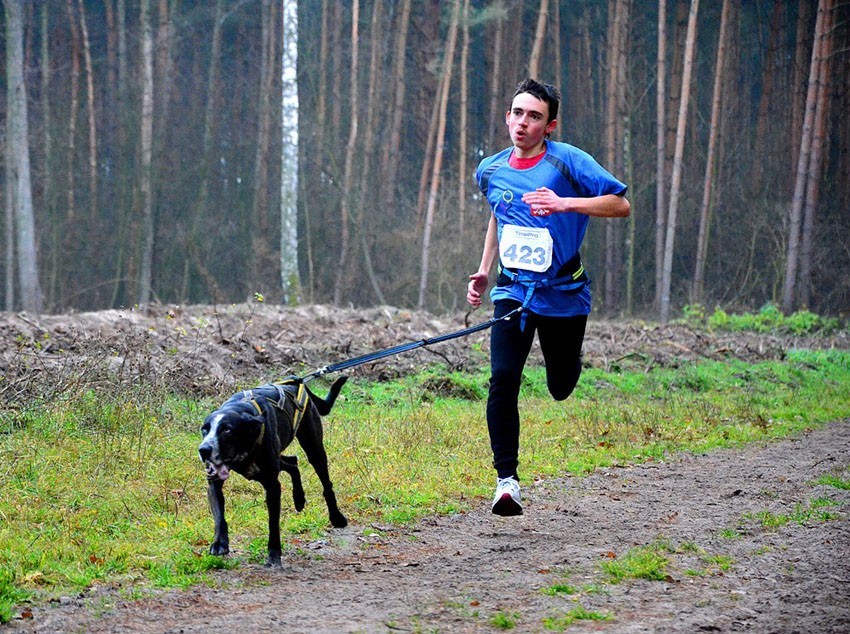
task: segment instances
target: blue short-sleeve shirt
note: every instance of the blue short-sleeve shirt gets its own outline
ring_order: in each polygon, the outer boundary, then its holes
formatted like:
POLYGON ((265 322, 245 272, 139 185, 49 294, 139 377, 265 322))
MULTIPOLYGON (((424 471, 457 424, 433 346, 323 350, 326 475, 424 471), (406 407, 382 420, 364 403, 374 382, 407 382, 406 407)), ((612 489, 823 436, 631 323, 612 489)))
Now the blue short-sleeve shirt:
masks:
MULTIPOLYGON (((522 201, 522 195, 539 187, 547 187, 561 197, 592 197, 609 194, 625 195, 627 187, 602 167, 592 156, 580 149, 565 143, 546 141, 546 155, 534 166, 528 169, 517 169, 510 166, 508 160, 514 148, 508 148, 482 160, 476 171, 476 180, 498 222, 499 239, 506 224, 524 227, 547 227, 553 240, 552 263, 548 270, 538 273, 523 273, 535 279, 556 278, 560 268, 578 253, 586 233, 589 216, 577 213, 554 213, 544 217, 533 216, 529 206, 522 201)), ((585 286, 580 292, 570 294, 553 288, 540 288, 535 291, 528 307, 530 311, 540 315, 564 317, 589 314, 591 306, 590 286, 585 286)), ((505 299, 523 302, 527 289, 520 281, 506 286, 495 286, 490 293, 494 302, 505 299)))

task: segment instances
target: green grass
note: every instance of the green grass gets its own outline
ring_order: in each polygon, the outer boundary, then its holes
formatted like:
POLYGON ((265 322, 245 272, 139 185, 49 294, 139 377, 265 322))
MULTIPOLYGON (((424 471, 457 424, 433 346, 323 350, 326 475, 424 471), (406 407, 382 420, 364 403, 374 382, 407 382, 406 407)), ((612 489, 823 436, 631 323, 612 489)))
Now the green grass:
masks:
POLYGON ((577 621, 589 620, 592 621, 607 621, 612 620, 612 616, 588 610, 579 604, 577 604, 562 616, 554 617, 548 617, 543 619, 543 624, 546 629, 550 631, 564 631, 577 621))
POLYGON ((842 516, 837 512, 830 510, 840 505, 831 499, 817 498, 806 504, 796 504, 793 510, 788 513, 776 513, 765 511, 745 515, 744 519, 753 520, 759 523, 763 528, 771 530, 793 523, 804 525, 815 522, 823 522, 838 519, 842 516))
MULTIPOLYGON (((0 623, 12 617, 15 605, 85 590, 95 584, 120 583, 134 592, 212 582, 213 570, 265 560, 266 514, 261 487, 236 475, 225 485, 233 555, 226 559, 206 555, 214 527, 207 508, 205 475, 197 456, 200 423, 217 402, 184 400, 141 388, 117 398, 106 393, 85 392, 59 402, 33 403, 26 410, 0 411, 0 623)), ((674 451, 703 451, 791 434, 822 423, 850 417, 850 351, 791 351, 783 361, 751 365, 736 361, 693 363, 679 369, 586 371, 573 397, 557 404, 548 397, 542 369, 528 368, 522 391, 523 438, 521 459, 523 478, 589 473, 597 467, 657 460, 674 451)), ((494 479, 484 414, 487 371, 470 374, 431 372, 387 383, 349 382, 325 427, 332 476, 342 510, 355 525, 408 524, 425 515, 460 512, 479 505, 491 494, 494 479)), ((301 514, 294 513, 285 476, 281 531, 290 549, 323 535, 329 526, 318 480, 300 450, 308 505, 301 514)))
POLYGON ((670 562, 666 546, 662 544, 651 545, 632 548, 623 556, 601 563, 600 566, 611 583, 619 583, 627 579, 644 579, 654 581, 665 580, 668 576, 666 569, 670 562))

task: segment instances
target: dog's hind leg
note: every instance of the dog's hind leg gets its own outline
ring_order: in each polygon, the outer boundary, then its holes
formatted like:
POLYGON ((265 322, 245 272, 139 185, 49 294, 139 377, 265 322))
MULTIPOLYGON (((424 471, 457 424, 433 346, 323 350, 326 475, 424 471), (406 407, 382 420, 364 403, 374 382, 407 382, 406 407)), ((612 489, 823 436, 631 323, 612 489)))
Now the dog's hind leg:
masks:
POLYGON ((289 474, 292 482, 292 491, 294 506, 298 512, 302 511, 305 506, 305 495, 296 456, 280 456, 280 466, 281 470, 289 474))
POLYGON ((347 527, 348 521, 339 509, 329 474, 327 453, 324 448, 321 428, 320 424, 313 425, 302 424, 297 435, 299 441, 309 461, 320 479, 323 489, 323 494, 328 508, 330 523, 337 528, 347 527))
POLYGON ((214 539, 209 552, 213 555, 223 556, 229 554, 229 540, 228 527, 225 517, 225 505, 223 491, 223 481, 217 478, 210 478, 208 481, 207 495, 210 509, 214 519, 215 532, 214 539))

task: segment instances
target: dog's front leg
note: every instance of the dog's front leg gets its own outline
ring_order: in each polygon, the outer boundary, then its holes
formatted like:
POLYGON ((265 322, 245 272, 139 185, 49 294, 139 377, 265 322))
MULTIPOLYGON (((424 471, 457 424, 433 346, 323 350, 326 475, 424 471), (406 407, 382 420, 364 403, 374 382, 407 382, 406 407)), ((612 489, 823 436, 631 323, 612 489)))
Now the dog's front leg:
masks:
POLYGON ((266 493, 266 504, 268 512, 268 526, 269 530, 268 547, 268 555, 266 566, 281 566, 281 551, 282 551, 280 531, 281 487, 276 473, 275 478, 265 481, 262 483, 266 493))
POLYGON ((213 555, 223 556, 229 554, 229 540, 228 527, 225 517, 225 505, 223 491, 223 481, 217 478, 209 478, 207 494, 209 505, 214 519, 215 531, 214 539, 209 552, 213 555))

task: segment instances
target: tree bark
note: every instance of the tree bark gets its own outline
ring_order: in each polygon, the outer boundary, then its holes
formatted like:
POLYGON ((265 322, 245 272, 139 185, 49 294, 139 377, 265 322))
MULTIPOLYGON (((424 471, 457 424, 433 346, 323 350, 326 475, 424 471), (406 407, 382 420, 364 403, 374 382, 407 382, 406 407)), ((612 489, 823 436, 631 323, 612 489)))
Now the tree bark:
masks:
POLYGON ((497 132, 503 125, 503 114, 506 109, 503 105, 503 100, 501 76, 501 62, 503 54, 503 36, 505 21, 505 10, 502 0, 496 0, 494 11, 497 12, 495 20, 495 31, 491 53, 492 65, 489 84, 489 108, 487 146, 485 153, 489 153, 495 150, 495 140, 497 132))
POLYGON ((76 163, 76 135, 77 117, 79 109, 79 86, 80 70, 79 53, 80 47, 78 30, 72 0, 66 0, 66 5, 69 21, 72 41, 71 64, 71 82, 70 109, 68 122, 67 175, 67 204, 66 215, 69 226, 73 226, 76 214, 76 197, 75 192, 76 188, 75 171, 73 167, 76 163))
POLYGON ((24 33, 24 7, 26 3, 21 0, 5 0, 6 32, 7 134, 6 151, 7 194, 11 199, 14 214, 7 228, 9 233, 14 229, 21 309, 39 314, 44 306, 39 278, 31 179, 28 127, 27 95, 24 74, 23 45, 24 33))
POLYGON ((667 98, 666 89, 666 10, 667 0, 658 0, 657 74, 656 85, 656 200, 655 233, 655 307, 660 310, 663 270, 664 238, 666 229, 666 199, 665 195, 666 187, 666 111, 665 106, 667 98))
POLYGON ((141 75, 142 79, 142 105, 140 123, 141 157, 140 174, 141 218, 141 251, 138 296, 138 303, 143 305, 149 303, 152 291, 154 232, 152 168, 152 158, 154 99, 154 66, 153 37, 150 10, 150 0, 140 0, 140 18, 142 33, 141 75))
POLYGON ((298 154, 299 150, 298 121, 299 103, 297 78, 298 74, 298 0, 285 0, 281 7, 282 39, 281 74, 281 222, 280 257, 282 303, 287 304, 297 303, 300 299, 301 287, 298 264, 298 233, 297 216, 299 176, 298 154))
POLYGON ((672 267, 677 214, 681 183, 682 167, 688 108, 690 95, 690 86, 696 37, 696 26, 699 0, 691 0, 690 7, 683 65, 682 82, 673 166, 671 180, 671 189, 665 241, 660 318, 661 323, 665 324, 669 321, 670 311, 670 300, 672 277, 672 267))
POLYGON ((98 186, 97 167, 98 163, 97 142, 97 129, 96 124, 97 116, 95 100, 94 76, 85 8, 84 0, 77 0, 86 73, 88 121, 89 161, 89 196, 90 220, 95 220, 97 216, 98 204, 98 186))
POLYGON ((802 307, 809 308, 812 290, 812 279, 815 214, 819 200, 820 186, 823 179, 824 151, 827 138, 827 125, 830 107, 831 73, 835 15, 835 0, 827 0, 821 56, 819 65, 818 88, 814 126, 814 131, 806 189, 806 198, 803 215, 801 243, 801 257, 799 281, 799 302, 802 307))
POLYGON ((210 177, 213 159, 212 155, 214 119, 217 108, 218 85, 222 38, 221 34, 224 15, 223 8, 224 0, 216 0, 210 48, 210 56, 206 84, 206 101, 204 113, 204 124, 202 136, 202 147, 197 178, 199 185, 189 220, 189 224, 184 234, 184 248, 188 256, 184 259, 183 278, 181 296, 183 302, 189 302, 191 271, 193 265, 206 284, 211 297, 216 298, 220 291, 218 283, 207 267, 196 246, 199 238, 198 234, 200 221, 208 205, 210 177))
MULTIPOLYGON (((371 43, 368 87, 366 103, 366 122, 362 145, 365 149, 362 153, 361 170, 358 202, 355 223, 359 235, 365 270, 377 302, 382 305, 386 302, 373 266, 369 242, 370 235, 369 222, 373 215, 366 212, 367 204, 368 181, 371 175, 373 153, 372 149, 375 145, 375 115, 379 110, 377 95, 378 78, 380 73, 380 38, 383 7, 382 0, 374 0, 371 21, 370 37, 371 43)), ((370 195, 369 209, 373 206, 370 195)))
POLYGON ((704 278, 713 202, 713 188, 715 180, 715 168, 723 92, 727 34, 731 0, 723 0, 718 38, 718 45, 715 63, 715 73, 706 166, 705 170, 695 265, 692 302, 700 304, 704 301, 704 278))
MULTIPOLYGON (((260 281, 268 278, 263 273, 273 269, 278 263, 273 261, 269 239, 271 237, 268 194, 269 184, 269 156, 271 140, 272 101, 276 62, 276 3, 269 0, 263 0, 262 9, 260 80, 258 95, 258 119, 254 165, 252 218, 256 231, 252 232, 251 275, 254 285, 264 284, 260 281)), ((258 287, 254 289, 264 293, 270 291, 271 287, 258 287)))
POLYGON ((351 211, 351 201, 353 194, 353 174, 358 128, 358 86, 359 10, 359 0, 353 0, 352 5, 351 57, 349 74, 350 84, 350 122, 349 133, 346 150, 343 185, 341 201, 340 228, 341 232, 339 258, 335 286, 334 284, 333 302, 335 306, 339 306, 342 300, 343 284, 347 263, 349 244, 349 226, 351 211))
POLYGON ((446 127, 446 116, 456 43, 460 12, 461 0, 454 0, 452 16, 447 37, 447 43, 445 47, 439 104, 438 126, 435 142, 435 148, 431 174, 428 202, 423 231, 421 266, 421 272, 417 305, 420 310, 424 308, 429 272, 430 258, 431 236, 439 188, 446 127))
POLYGON ((795 306, 797 278, 801 246, 800 239, 802 216, 813 137, 814 119, 817 106, 818 80, 818 73, 824 37, 824 26, 828 0, 819 0, 818 5, 813 47, 812 51, 804 122, 798 157, 795 186, 790 212, 782 301, 782 310, 789 315, 795 306))
POLYGON ((468 155, 468 97, 469 93, 468 78, 468 65, 470 42, 469 26, 470 0, 463 0, 463 6, 461 15, 462 33, 462 39, 460 65, 459 73, 460 77, 460 101, 459 105, 460 113, 459 129, 458 174, 458 236, 459 244, 463 245, 463 239, 465 232, 465 222, 467 203, 468 155))
POLYGON ((528 76, 534 78, 539 77, 539 68, 541 53, 545 36, 548 13, 549 0, 540 0, 537 24, 535 31, 535 35, 530 56, 528 71, 528 76))
POLYGON ((401 133, 406 95, 405 64, 411 9, 411 0, 402 0, 400 11, 395 30, 396 39, 393 55, 393 66, 390 82, 393 107, 388 142, 383 144, 383 151, 381 160, 382 172, 386 177, 381 180, 380 193, 380 203, 382 209, 388 209, 394 206, 393 201, 397 179, 399 164, 397 158, 401 143, 401 133))

